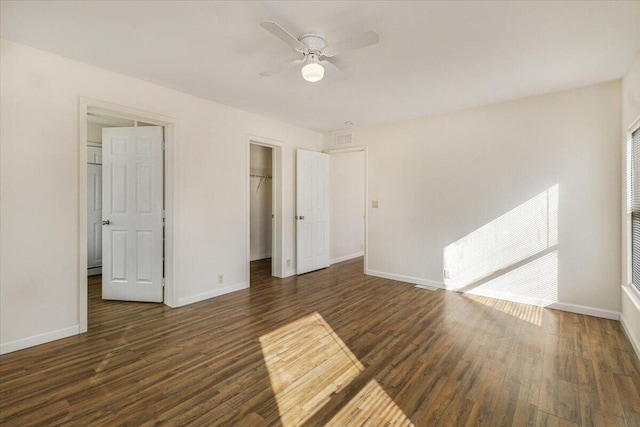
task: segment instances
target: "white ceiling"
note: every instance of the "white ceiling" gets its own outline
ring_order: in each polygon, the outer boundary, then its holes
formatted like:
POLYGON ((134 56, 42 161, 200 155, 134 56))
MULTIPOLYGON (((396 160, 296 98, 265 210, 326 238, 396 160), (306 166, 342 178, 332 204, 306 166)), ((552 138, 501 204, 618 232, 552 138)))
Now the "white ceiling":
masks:
POLYGON ((315 130, 326 131, 344 128, 347 120, 360 126, 446 112, 621 78, 640 47, 640 1, 567 2, 373 2, 323 2, 91 1, 47 1, 1 1, 1 37, 225 104, 315 130), (380 44, 337 56, 346 73, 340 78, 328 68, 324 79, 317 83, 305 82, 296 68, 266 79, 258 73, 276 64, 297 58, 293 50, 258 25, 264 20, 275 20, 296 36, 309 31, 321 32, 330 44, 356 33, 372 30, 380 35, 380 44))

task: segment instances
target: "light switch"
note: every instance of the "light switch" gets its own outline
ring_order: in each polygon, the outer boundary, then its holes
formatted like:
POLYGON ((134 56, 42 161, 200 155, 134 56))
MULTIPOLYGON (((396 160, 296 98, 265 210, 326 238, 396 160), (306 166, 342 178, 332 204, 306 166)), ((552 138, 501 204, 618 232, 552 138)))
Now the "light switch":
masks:
POLYGON ((379 206, 378 207, 378 202, 377 200, 373 200, 372 203, 372 208, 378 208, 379 206))

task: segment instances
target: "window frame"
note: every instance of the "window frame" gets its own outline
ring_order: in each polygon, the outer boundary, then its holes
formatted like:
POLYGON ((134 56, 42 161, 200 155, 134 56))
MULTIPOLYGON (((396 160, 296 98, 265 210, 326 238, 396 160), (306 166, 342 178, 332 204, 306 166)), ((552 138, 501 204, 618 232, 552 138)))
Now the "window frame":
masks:
MULTIPOLYGON (((633 232, 632 221, 633 209, 632 190, 633 186, 632 177, 632 154, 633 134, 640 131, 640 116, 638 116, 627 129, 625 137, 625 191, 623 203, 626 226, 625 234, 626 238, 625 252, 626 266, 626 277, 624 281, 624 285, 631 289, 635 296, 640 299, 640 283, 637 287, 633 282, 633 232)), ((637 172, 640 173, 640 165, 637 172)))

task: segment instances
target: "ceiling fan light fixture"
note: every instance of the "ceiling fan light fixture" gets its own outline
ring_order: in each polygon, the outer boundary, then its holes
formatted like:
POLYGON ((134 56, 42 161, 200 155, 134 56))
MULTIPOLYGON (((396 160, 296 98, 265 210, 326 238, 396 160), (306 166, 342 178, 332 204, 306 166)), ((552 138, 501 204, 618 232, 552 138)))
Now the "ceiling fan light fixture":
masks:
POLYGON ((307 63, 302 69, 302 75, 305 80, 311 82, 315 82, 319 81, 323 78, 324 74, 324 68, 318 61, 316 55, 310 55, 307 63))
POLYGON ((346 52, 371 46, 379 43, 379 37, 377 33, 370 31, 352 36, 329 47, 323 35, 315 32, 307 32, 297 38, 276 22, 270 21, 265 21, 260 23, 262 27, 294 49, 298 54, 302 54, 303 58, 283 64, 276 68, 262 72, 261 76, 268 77, 290 68, 304 64, 301 70, 303 78, 307 81, 314 82, 322 80, 324 73, 324 68, 322 64, 328 64, 332 70, 342 71, 329 59, 339 54, 346 52), (323 61, 318 60, 323 56, 323 61))

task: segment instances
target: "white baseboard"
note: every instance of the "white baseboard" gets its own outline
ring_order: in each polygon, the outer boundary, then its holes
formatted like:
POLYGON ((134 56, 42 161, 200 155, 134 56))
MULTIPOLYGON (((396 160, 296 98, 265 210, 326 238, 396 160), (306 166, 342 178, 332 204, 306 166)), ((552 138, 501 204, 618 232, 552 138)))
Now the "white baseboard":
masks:
POLYGON ((80 334, 79 333, 79 324, 71 327, 61 329, 17 340, 2 344, 0 344, 0 354, 4 354, 20 350, 42 344, 80 334))
POLYGON ((490 292, 486 290, 483 292, 475 292, 472 288, 469 292, 459 291, 455 290, 464 294, 479 296, 508 301, 517 303, 530 305, 535 306, 544 307, 548 305, 550 301, 546 301, 540 298, 532 297, 524 295, 520 295, 508 293, 490 292))
POLYGON ((330 263, 333 264, 349 260, 360 257, 364 255, 364 251, 360 251, 358 252, 331 259, 330 263))
POLYGON ((616 311, 607 310, 594 307, 565 303, 558 302, 545 306, 548 308, 560 310, 574 313, 615 320, 620 320, 620 313, 616 311))
POLYGON ((290 268, 286 269, 282 278, 285 278, 296 275, 297 273, 295 269, 296 268, 290 268))
MULTIPOLYGON (((620 312, 580 305, 556 302, 545 307, 548 308, 598 317, 615 320, 620 320, 620 312)), ((444 283, 435 281, 408 276, 388 273, 367 269, 364 274, 419 285, 423 285, 434 286, 443 289, 447 289, 444 283)), ((533 299, 526 299, 522 297, 517 302, 535 305, 541 305, 540 302, 533 299)), ((493 298, 504 299, 508 299, 505 297, 501 298, 496 296, 493 298)), ((513 300, 512 297, 507 300, 513 300)))
POLYGON ((627 336, 632 345, 633 349, 634 349, 637 356, 640 360, 640 342, 637 338, 632 332, 630 326, 626 320, 623 314, 621 312, 620 317, 620 321, 627 336))
POLYGON ((446 289, 444 283, 414 277, 383 272, 367 269, 365 272, 365 274, 373 276, 378 277, 409 283, 417 285, 424 285, 433 286, 442 289, 446 289))
POLYGON ((218 296, 248 288, 247 282, 243 282, 238 284, 216 289, 210 291, 195 295, 187 297, 181 298, 178 301, 178 305, 179 307, 191 304, 212 298, 218 296))

